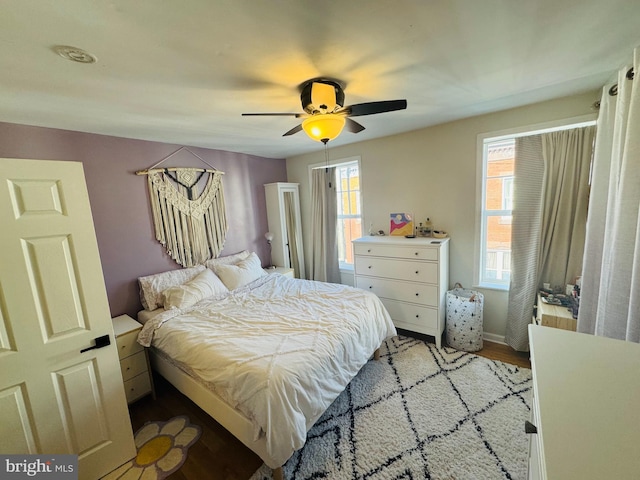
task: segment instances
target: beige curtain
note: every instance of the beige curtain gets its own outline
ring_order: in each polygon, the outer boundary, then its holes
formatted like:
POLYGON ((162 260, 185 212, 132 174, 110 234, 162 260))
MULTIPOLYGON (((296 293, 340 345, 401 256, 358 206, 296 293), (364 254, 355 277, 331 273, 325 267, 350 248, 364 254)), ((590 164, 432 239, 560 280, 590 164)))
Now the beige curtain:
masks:
POLYGON ((311 227, 312 241, 311 279, 325 282, 340 283, 340 278, 336 232, 337 228, 337 204, 336 181, 336 168, 320 168, 312 170, 312 223, 311 227))
POLYGON ((598 120, 598 133, 595 146, 593 184, 589 207, 581 298, 578 321, 578 331, 640 343, 640 87, 638 81, 638 72, 640 68, 640 48, 636 48, 632 61, 619 71, 616 83, 612 82, 603 89, 598 120))
POLYGON ((581 275, 582 269, 588 201, 589 177, 595 131, 595 126, 554 132, 541 135, 542 154, 545 164, 545 171, 543 189, 542 232, 540 258, 539 287, 544 281, 560 288, 564 292, 565 284, 573 284, 577 276, 581 275))
POLYGON ((290 192, 284 192, 283 199, 283 203, 285 214, 286 229, 288 238, 286 239, 288 246, 291 268, 293 268, 295 278, 301 278, 301 270, 300 265, 301 259, 299 253, 299 248, 302 240, 298 236, 298 232, 299 230, 296 221, 297 216, 295 209, 296 207, 294 199, 294 195, 290 192))
POLYGON ((573 283, 575 277, 581 274, 585 234, 589 174, 595 131, 595 126, 560 131, 516 139, 514 179, 514 202, 512 232, 512 268, 508 307, 506 342, 516 350, 528 351, 527 327, 530 322, 537 291, 545 282, 564 290, 566 283, 573 283))

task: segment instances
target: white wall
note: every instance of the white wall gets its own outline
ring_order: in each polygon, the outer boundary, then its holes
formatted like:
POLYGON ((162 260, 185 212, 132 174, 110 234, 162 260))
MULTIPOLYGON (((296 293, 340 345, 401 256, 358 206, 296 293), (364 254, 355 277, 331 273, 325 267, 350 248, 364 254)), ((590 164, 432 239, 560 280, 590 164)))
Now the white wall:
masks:
MULTIPOLYGON (((363 225, 365 235, 371 221, 376 230, 381 229, 388 233, 390 212, 412 212, 418 222, 430 217, 435 228, 447 231, 450 235, 450 288, 456 281, 467 287, 472 286, 474 266, 474 242, 476 215, 476 185, 477 135, 595 113, 592 106, 599 97, 599 90, 588 93, 448 123, 406 133, 329 149, 330 159, 338 159, 355 156, 361 156, 362 191, 364 220, 363 225)), ((287 181, 299 183, 307 272, 310 260, 310 193, 308 165, 324 162, 324 148, 318 143, 318 152, 287 158, 287 181)), ((489 338, 499 340, 504 337, 506 328, 507 292, 482 289, 485 296, 484 317, 484 329, 489 338)), ((346 131, 341 135, 352 135, 346 131)))

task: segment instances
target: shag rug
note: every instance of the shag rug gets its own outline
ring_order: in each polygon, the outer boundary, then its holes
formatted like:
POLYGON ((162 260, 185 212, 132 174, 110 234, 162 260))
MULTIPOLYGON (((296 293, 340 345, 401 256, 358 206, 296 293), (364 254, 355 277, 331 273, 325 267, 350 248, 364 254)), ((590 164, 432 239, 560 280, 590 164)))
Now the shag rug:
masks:
MULTIPOLYGON (((530 416, 532 382, 530 370, 445 347, 438 349, 435 345, 416 339, 400 336, 387 341, 382 347, 380 361, 369 361, 308 433, 305 446, 294 454, 283 467, 286 480, 311 479, 351 480, 368 479, 435 479, 445 480, 480 479, 527 479, 528 439, 524 430, 524 423, 530 416)), ((250 479, 255 480, 271 479, 271 470, 264 464, 250 479)))
POLYGON ((148 422, 135 433, 134 439, 137 450, 137 456, 106 476, 101 480, 162 480, 179 469, 186 460, 188 448, 198 440, 201 434, 201 427, 191 424, 187 416, 177 416, 165 422, 160 421, 148 422))

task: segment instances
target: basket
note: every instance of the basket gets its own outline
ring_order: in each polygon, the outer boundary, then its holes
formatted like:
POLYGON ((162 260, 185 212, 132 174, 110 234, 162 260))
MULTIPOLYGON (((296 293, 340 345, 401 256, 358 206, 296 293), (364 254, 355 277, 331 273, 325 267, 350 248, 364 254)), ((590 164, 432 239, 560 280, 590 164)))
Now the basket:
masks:
POLYGON ((456 283, 453 290, 448 291, 446 295, 446 340, 448 345, 458 350, 473 352, 483 349, 483 308, 484 298, 482 293, 472 290, 463 288, 461 284, 456 283))

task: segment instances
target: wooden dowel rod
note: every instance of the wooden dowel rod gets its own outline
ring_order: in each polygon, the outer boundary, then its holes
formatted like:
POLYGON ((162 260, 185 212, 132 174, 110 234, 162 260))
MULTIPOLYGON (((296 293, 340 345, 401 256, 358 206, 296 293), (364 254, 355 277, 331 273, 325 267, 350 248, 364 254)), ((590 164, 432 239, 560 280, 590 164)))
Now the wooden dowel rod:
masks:
POLYGON ((147 175, 151 173, 160 172, 167 171, 165 170, 171 171, 175 171, 185 169, 187 169, 201 172, 216 173, 223 175, 225 173, 214 169, 205 169, 193 167, 171 167, 169 168, 160 168, 156 169, 144 170, 140 170, 135 172, 136 175, 147 175))

